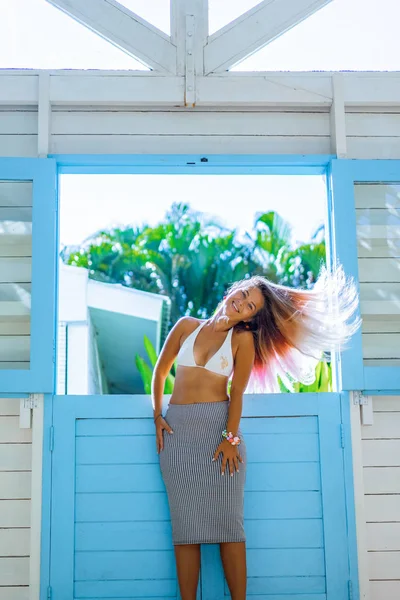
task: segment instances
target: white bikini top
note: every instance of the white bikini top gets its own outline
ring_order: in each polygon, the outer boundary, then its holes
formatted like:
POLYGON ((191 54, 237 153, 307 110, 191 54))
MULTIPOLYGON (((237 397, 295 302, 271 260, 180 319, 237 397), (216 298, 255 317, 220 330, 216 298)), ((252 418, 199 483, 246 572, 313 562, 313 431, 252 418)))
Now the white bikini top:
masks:
POLYGON ((224 342, 220 348, 209 360, 205 366, 197 365, 194 356, 194 344, 198 334, 207 321, 205 321, 198 326, 185 340, 182 345, 177 356, 177 365, 203 368, 217 374, 229 377, 233 370, 233 357, 231 343, 233 327, 229 330, 224 342))

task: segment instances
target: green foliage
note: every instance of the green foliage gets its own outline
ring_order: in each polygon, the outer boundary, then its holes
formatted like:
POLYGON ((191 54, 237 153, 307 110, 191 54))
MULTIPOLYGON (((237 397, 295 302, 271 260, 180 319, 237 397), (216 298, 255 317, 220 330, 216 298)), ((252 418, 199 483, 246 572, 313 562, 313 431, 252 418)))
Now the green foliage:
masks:
POLYGON ((144 389, 144 394, 151 394, 151 383, 153 370, 149 366, 142 357, 136 354, 135 359, 135 363, 141 377, 143 383, 144 389))
MULTIPOLYGON (((140 355, 136 354, 135 359, 135 363, 142 379, 145 394, 151 394, 151 385, 153 370, 157 361, 157 355, 153 345, 147 336, 144 336, 144 344, 146 352, 151 364, 151 368, 140 355)), ((174 385, 175 378, 173 374, 169 373, 166 379, 164 389, 164 394, 172 394, 174 385)))
MULTIPOLYGON (((63 248, 62 257, 67 264, 88 269, 90 278, 168 296, 171 300, 170 327, 182 316, 189 315, 199 318, 208 318, 213 312, 229 286, 235 281, 255 275, 262 275, 274 282, 294 287, 310 288, 317 277, 321 264, 325 259, 325 248, 323 227, 317 231, 310 243, 293 247, 291 243, 291 227, 280 215, 273 211, 256 215, 253 230, 244 234, 240 231, 227 229, 219 223, 217 219, 192 210, 187 204, 175 203, 160 223, 153 227, 147 225, 100 231, 91 237, 79 248, 63 248)), ((149 390, 152 369, 157 359, 155 351, 149 340, 145 338, 144 343, 151 367, 140 357, 136 356, 136 365, 142 377, 145 390, 149 390)), ((327 387, 330 371, 321 366, 317 374, 318 392, 327 387)), ((172 393, 174 379, 172 374, 165 384, 172 393)))
MULTIPOLYGON (((316 366, 315 373, 315 381, 310 385, 306 385, 302 383, 298 382, 293 383, 293 392, 297 393, 324 392, 332 392, 332 373, 331 364, 321 360, 316 366)), ((278 381, 281 392, 287 393, 292 392, 283 383, 279 377, 278 381)))

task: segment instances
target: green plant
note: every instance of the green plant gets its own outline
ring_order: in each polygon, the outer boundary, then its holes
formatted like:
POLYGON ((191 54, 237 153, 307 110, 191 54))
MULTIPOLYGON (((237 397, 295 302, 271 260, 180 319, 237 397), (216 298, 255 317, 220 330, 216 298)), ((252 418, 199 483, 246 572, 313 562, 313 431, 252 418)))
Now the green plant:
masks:
MULTIPOLYGON (((331 364, 321 360, 316 366, 315 371, 315 381, 310 385, 306 385, 300 382, 293 383, 293 391, 294 393, 327 392, 332 392, 332 371, 331 364)), ((292 391, 285 386, 278 376, 278 381, 281 392, 288 393, 292 392, 292 391)))
MULTIPOLYGON (((151 384, 153 372, 158 357, 154 347, 149 338, 145 334, 144 339, 144 346, 151 366, 138 354, 135 355, 135 363, 141 377, 145 394, 151 394, 151 384)), ((169 373, 166 379, 164 389, 164 394, 171 394, 173 390, 175 378, 173 374, 169 373)))
MULTIPOLYGON (((65 263, 88 269, 90 278, 169 296, 171 303, 169 330, 180 317, 189 315, 202 319, 210 317, 227 289, 234 281, 254 275, 263 275, 273 282, 297 288, 312 288, 325 257, 324 227, 320 227, 315 233, 309 243, 293 246, 291 242, 291 226, 278 213, 271 211, 256 216, 252 230, 244 234, 224 227, 217 218, 194 211, 188 204, 174 203, 157 225, 129 226, 95 233, 78 248, 64 248, 61 254, 65 263)), ((151 364, 136 354, 135 362, 142 379, 146 394, 150 393, 152 373, 157 357, 154 349, 146 337, 145 348, 151 364)), ((330 368, 326 364, 317 367, 316 382, 311 386, 295 384, 296 391, 329 391, 331 376, 330 368)), ((172 393, 174 377, 172 373, 166 384, 166 393, 172 393)))

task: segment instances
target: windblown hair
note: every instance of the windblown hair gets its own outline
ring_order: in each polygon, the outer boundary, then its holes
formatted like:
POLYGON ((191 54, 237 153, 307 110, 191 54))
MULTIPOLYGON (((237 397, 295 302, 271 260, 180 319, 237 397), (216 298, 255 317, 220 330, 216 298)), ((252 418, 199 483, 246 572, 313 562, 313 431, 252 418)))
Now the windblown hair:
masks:
POLYGON ((229 288, 228 293, 244 287, 256 287, 263 293, 264 305, 247 326, 243 322, 235 326, 239 329, 250 329, 253 334, 255 346, 255 361, 247 390, 251 392, 279 392, 278 375, 288 389, 292 389, 292 382, 296 381, 309 385, 315 380, 315 367, 318 361, 328 359, 331 351, 343 350, 362 322, 358 314, 358 294, 356 286, 352 278, 346 278, 342 266, 337 266, 331 273, 323 266, 312 290, 297 289, 273 283, 261 276, 255 276, 235 283, 229 288))

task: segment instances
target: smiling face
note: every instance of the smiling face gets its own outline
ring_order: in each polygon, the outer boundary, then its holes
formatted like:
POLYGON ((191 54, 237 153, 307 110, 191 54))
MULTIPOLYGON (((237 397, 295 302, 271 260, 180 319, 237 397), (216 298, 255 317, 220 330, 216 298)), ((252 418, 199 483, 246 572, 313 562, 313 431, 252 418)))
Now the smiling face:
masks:
POLYGON ((232 291, 224 300, 224 313, 233 323, 237 323, 241 321, 247 322, 251 320, 264 305, 264 298, 262 293, 258 287, 251 287, 241 286, 241 287, 232 291))

